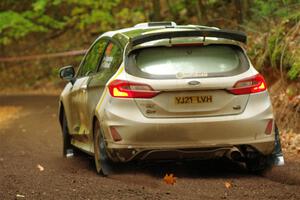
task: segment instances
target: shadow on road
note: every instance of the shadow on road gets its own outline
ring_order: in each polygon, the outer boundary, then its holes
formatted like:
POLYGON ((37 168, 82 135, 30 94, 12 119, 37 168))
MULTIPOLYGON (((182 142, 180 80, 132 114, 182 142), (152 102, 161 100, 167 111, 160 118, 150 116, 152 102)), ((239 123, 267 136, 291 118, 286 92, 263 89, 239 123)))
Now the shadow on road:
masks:
MULTIPOLYGON (((118 175, 131 174, 144 174, 149 175, 155 177, 162 177, 167 174, 171 173, 177 176, 189 178, 213 178, 218 177, 227 178, 232 177, 251 176, 245 168, 244 165, 231 161, 225 158, 219 158, 221 159, 207 160, 181 161, 163 161, 159 162, 149 161, 133 161, 126 163, 112 163, 113 172, 112 176, 118 175)), ((96 172, 95 170, 93 157, 81 152, 77 152, 77 154, 72 158, 75 159, 84 160, 89 163, 88 166, 89 170, 96 172)))
MULTIPOLYGON (((290 185, 300 185, 300 178, 298 175, 294 174, 295 166, 299 169, 299 164, 289 160, 284 167, 275 167, 267 171, 263 174, 255 174, 249 173, 243 164, 233 162, 225 158, 221 158, 219 159, 211 160, 189 161, 149 162, 150 161, 142 162, 137 161, 126 163, 113 163, 113 174, 111 174, 106 178, 116 179, 120 181, 129 182, 139 184, 142 182, 146 181, 143 177, 147 176, 156 179, 162 179, 167 174, 174 174, 175 177, 190 179, 228 179, 251 178, 265 178, 278 183, 290 185), (141 177, 140 182, 138 177, 141 177)), ((92 157, 80 152, 72 159, 77 159, 86 162, 88 170, 96 174, 94 166, 94 161, 92 157)))

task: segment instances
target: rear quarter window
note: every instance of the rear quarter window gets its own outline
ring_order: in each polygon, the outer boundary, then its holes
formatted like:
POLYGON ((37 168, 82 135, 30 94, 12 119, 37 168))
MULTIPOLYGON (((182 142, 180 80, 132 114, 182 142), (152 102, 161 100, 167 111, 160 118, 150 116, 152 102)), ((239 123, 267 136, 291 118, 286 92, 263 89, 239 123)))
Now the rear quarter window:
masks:
POLYGON ((206 77, 231 76, 239 74, 246 71, 249 67, 249 63, 247 58, 243 51, 240 47, 233 45, 217 45, 200 46, 191 46, 161 47, 163 46, 138 49, 130 53, 126 60, 126 68, 127 72, 133 75, 146 78, 160 79, 171 78, 183 78, 206 77))

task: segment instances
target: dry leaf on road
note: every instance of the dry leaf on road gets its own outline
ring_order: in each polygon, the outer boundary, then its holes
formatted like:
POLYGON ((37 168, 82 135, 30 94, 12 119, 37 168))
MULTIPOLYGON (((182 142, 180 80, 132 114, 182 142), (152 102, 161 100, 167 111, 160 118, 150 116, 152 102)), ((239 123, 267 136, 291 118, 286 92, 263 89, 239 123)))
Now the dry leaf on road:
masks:
POLYGON ((25 195, 17 194, 16 193, 16 198, 25 198, 25 195))
POLYGON ((172 174, 168 174, 170 175, 166 174, 164 177, 164 179, 163 179, 166 184, 169 184, 174 185, 176 182, 176 177, 172 174))
POLYGON ((233 185, 229 182, 227 180, 224 184, 227 189, 230 189, 232 186, 233 185))
POLYGON ((37 167, 40 171, 44 171, 44 167, 39 164, 38 163, 37 167))

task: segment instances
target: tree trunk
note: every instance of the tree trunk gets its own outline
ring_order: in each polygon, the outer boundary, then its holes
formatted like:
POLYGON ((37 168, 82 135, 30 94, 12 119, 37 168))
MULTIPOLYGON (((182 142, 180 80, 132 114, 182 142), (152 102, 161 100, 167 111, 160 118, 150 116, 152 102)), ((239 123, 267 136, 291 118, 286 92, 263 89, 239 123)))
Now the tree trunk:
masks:
POLYGON ((199 8, 199 10, 201 19, 201 21, 199 21, 199 24, 203 24, 202 25, 207 23, 207 17, 205 5, 204 6, 203 0, 198 0, 196 7, 197 7, 197 13, 199 8))
POLYGON ((152 18, 151 20, 155 21, 159 21, 161 20, 160 7, 160 0, 152 0, 153 9, 153 13, 152 18))
POLYGON ((176 12, 172 6, 172 1, 171 0, 167 0, 168 9, 172 16, 173 20, 173 21, 177 21, 176 20, 178 16, 176 12))
POLYGON ((236 17, 237 19, 238 24, 242 24, 243 22, 243 15, 242 8, 243 8, 242 4, 242 0, 236 0, 234 1, 237 13, 236 17))
POLYGON ((244 16, 242 16, 248 20, 250 19, 251 15, 250 11, 251 5, 251 0, 245 0, 244 4, 243 5, 243 10, 244 16))
POLYGON ((197 14, 198 24, 203 25, 207 23, 207 17, 205 7, 205 5, 204 5, 202 0, 198 0, 198 2, 196 2, 196 6, 195 4, 197 14))
POLYGON ((199 5, 197 1, 196 4, 196 6, 195 4, 197 14, 197 18, 198 24, 201 24, 202 22, 202 13, 199 5))

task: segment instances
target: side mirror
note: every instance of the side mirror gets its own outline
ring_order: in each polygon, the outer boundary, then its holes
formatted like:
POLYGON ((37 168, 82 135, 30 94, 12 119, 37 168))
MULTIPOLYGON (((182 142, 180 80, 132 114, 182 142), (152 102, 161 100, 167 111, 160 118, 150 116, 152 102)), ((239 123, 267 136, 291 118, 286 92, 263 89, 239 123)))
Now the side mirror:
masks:
POLYGON ((63 67, 59 70, 59 74, 60 78, 62 78, 64 80, 72 82, 74 81, 75 71, 73 67, 74 66, 69 65, 71 66, 67 66, 63 67))

